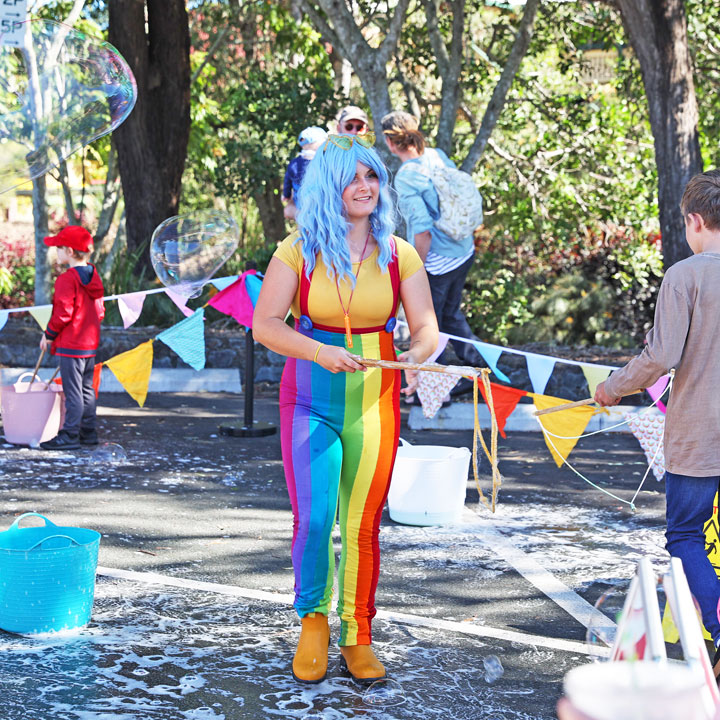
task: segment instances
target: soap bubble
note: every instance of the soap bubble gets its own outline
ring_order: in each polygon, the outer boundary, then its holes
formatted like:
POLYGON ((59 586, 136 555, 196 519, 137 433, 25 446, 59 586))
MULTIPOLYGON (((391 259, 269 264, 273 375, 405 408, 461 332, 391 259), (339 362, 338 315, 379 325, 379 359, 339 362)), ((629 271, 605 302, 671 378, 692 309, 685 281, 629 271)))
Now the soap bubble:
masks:
POLYGON ((160 224, 153 232, 150 250, 151 262, 160 281, 169 289, 185 297, 191 298, 200 295, 205 284, 236 250, 239 242, 239 229, 234 219, 227 213, 215 210, 203 210, 169 218, 160 224))
POLYGON ((491 684, 500 678, 504 673, 504 669, 499 658, 495 655, 490 655, 483 658, 483 663, 485 671, 485 681, 491 684))
POLYGON ((366 704, 390 706, 403 704, 406 700, 405 692, 402 686, 398 681, 385 677, 374 682, 368 687, 363 696, 363 700, 366 704))
POLYGON ((90 455, 90 460, 95 463, 114 464, 122 464, 128 461, 127 455, 123 447, 117 443, 107 442, 98 446, 90 455))
POLYGON ((137 95, 136 83, 129 66, 113 46, 108 43, 56 22, 38 19, 29 21, 10 23, 17 28, 0 39, 15 42, 15 46, 0 43, 0 193, 40 176, 57 166, 79 148, 110 132, 124 121, 134 106, 137 95))

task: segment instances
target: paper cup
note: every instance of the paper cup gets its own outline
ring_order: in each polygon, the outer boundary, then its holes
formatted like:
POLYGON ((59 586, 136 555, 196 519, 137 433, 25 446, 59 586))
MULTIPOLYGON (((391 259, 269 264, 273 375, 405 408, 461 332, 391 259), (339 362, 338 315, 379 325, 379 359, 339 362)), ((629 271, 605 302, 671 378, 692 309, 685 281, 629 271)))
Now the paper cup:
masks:
POLYGON ((702 671, 694 671, 685 665, 665 665, 648 662, 609 662, 582 666, 573 669, 565 676, 564 685, 565 694, 576 708, 594 720, 667 720, 672 717, 684 720, 710 720, 712 715, 707 706, 709 692, 705 687, 702 671))

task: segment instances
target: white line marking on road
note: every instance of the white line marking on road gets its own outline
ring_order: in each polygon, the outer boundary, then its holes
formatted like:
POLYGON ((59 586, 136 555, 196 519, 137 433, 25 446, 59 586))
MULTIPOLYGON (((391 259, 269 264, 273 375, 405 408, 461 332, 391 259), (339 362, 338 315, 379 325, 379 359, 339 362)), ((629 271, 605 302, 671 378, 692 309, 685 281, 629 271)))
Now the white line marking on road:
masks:
POLYGON ((483 517, 466 508, 463 514, 464 522, 477 526, 480 531, 479 539, 486 543, 490 549, 510 565, 527 580, 585 627, 595 629, 612 630, 617 627, 609 618, 558 579, 533 559, 531 555, 513 545, 506 537, 499 532, 497 523, 491 519, 483 517))
MULTIPOLYGON (((592 653, 583 643, 575 641, 528 634, 510 630, 487 627, 391 611, 378 610, 377 617, 392 622, 431 629, 448 631, 478 637, 490 638, 586 655, 592 653)), ((174 577, 151 572, 142 572, 103 567, 99 566, 96 572, 102 576, 145 583, 198 590, 235 597, 265 601, 281 605, 292 605, 294 597, 289 594, 271 592, 242 587, 174 577)), ((592 654, 605 655, 602 649, 593 649, 592 654)))

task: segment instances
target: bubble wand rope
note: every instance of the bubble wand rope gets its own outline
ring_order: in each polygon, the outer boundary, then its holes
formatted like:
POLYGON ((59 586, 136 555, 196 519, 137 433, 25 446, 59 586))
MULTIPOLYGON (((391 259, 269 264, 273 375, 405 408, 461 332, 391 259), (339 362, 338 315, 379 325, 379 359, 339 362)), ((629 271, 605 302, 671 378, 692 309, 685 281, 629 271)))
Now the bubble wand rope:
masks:
MULTIPOLYGON (((577 470, 564 457, 562 462, 574 473, 584 481, 593 487, 618 501, 628 505, 633 513, 637 510, 634 502, 642 488, 649 473, 655 463, 664 438, 664 433, 643 477, 631 500, 627 501, 611 492, 594 483, 577 470)), ((610 427, 579 436, 564 437, 556 435, 546 430, 540 421, 538 420, 546 440, 559 457, 563 457, 556 447, 552 441, 551 436, 559 439, 577 439, 604 432, 627 423, 627 420, 610 427)), ((665 389, 652 404, 645 409, 641 414, 645 414, 655 405, 670 391, 674 378, 674 368, 670 373, 670 379, 665 389)))
POLYGON ((375 367, 383 369, 412 370, 458 375, 472 379, 473 385, 474 418, 473 441, 473 475, 479 494, 480 500, 491 512, 495 513, 498 491, 502 484, 502 477, 498 469, 497 454, 497 442, 498 428, 489 378, 490 370, 486 368, 475 368, 467 366, 446 366, 435 364, 412 363, 399 361, 381 360, 357 357, 357 361, 367 367, 375 367), (478 375, 482 380, 491 417, 491 446, 489 450, 486 444, 480 426, 478 411, 478 375), (492 487, 491 500, 489 503, 481 488, 478 473, 477 452, 478 438, 492 469, 492 487))
MULTIPOLYGON (((598 430, 576 436, 563 436, 557 435, 547 430, 540 424, 546 434, 559 439, 581 439, 605 432, 611 431, 630 422, 626 419, 618 423, 598 430)), ((657 405, 670 390, 674 380, 675 370, 671 369, 668 383, 664 391, 648 406, 638 413, 638 415, 644 415, 657 405)), ((566 406, 557 406, 551 409, 570 409, 566 406)), ((607 408, 598 408, 595 412, 605 411, 607 408)), ((536 417, 545 413, 539 411, 535 413, 536 417)))

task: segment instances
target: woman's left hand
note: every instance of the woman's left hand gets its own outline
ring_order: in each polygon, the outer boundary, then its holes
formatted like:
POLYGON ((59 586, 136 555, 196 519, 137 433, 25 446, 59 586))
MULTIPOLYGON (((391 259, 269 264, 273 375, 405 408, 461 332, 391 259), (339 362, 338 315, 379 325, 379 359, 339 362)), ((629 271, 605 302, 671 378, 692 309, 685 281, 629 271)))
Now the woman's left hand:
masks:
MULTIPOLYGON (((404 372, 407 386, 401 390, 402 393, 409 396, 416 392, 418 385, 418 370, 405 369, 404 372)), ((417 363, 418 361, 413 355, 412 351, 407 351, 400 354, 396 359, 401 362, 417 363)))

